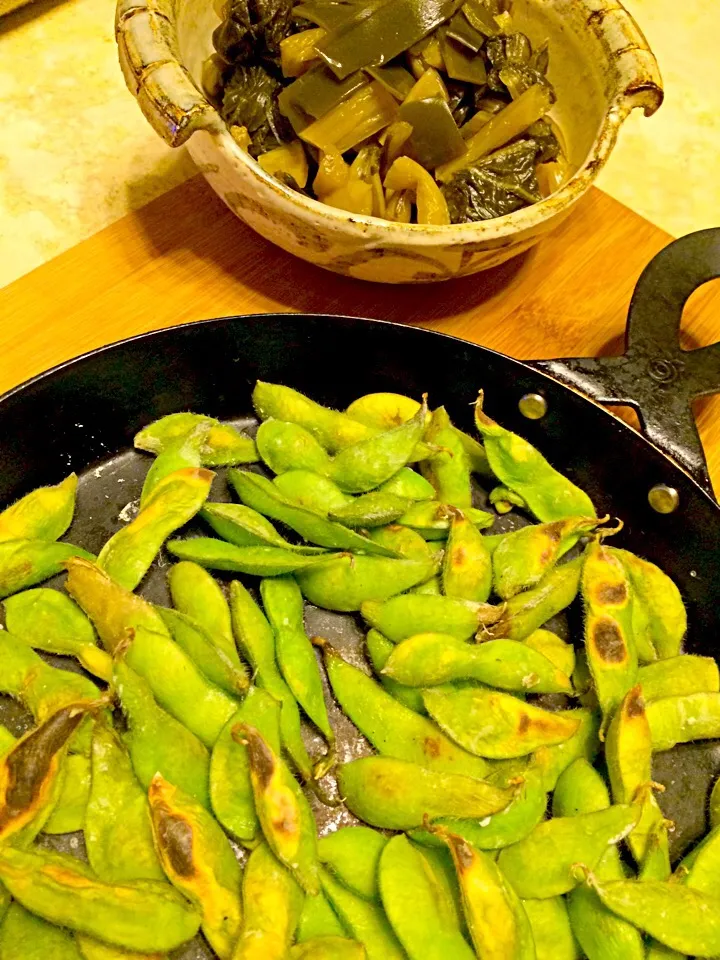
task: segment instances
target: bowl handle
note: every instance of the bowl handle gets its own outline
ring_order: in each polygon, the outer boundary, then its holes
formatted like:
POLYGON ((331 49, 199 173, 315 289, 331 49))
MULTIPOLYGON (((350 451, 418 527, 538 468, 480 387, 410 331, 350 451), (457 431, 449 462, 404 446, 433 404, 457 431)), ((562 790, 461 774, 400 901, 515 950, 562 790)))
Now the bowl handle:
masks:
POLYGON ((600 403, 629 405, 636 409, 647 437, 686 470, 708 493, 713 494, 705 456, 691 407, 694 398, 720 393, 720 343, 687 351, 680 348, 678 336, 684 306, 691 294, 703 284, 720 276, 720 228, 711 228, 693 233, 671 243, 657 254, 642 273, 635 288, 629 309, 625 353, 619 357, 584 358, 538 361, 531 364, 600 403))
POLYGON ((203 129, 218 133, 224 126, 218 113, 198 88, 181 62, 178 48, 172 0, 119 0, 116 10, 115 29, 121 68, 129 90, 136 97, 144 115, 156 132, 172 147, 181 146, 196 130, 203 129))
POLYGON ((623 119, 635 108, 642 108, 646 117, 654 114, 662 104, 664 96, 662 79, 657 61, 641 29, 630 13, 615 0, 589 0, 586 5, 593 8, 586 21, 587 25, 598 37, 605 48, 608 61, 612 68, 613 102, 623 119))

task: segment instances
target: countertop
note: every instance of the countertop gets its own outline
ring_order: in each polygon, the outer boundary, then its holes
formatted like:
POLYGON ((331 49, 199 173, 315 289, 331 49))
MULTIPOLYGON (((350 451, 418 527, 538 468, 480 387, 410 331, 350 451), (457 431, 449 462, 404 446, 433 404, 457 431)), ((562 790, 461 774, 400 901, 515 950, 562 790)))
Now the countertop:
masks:
MULTIPOLYGON (((169 150, 151 130, 125 87, 118 67, 113 32, 113 0, 39 0, 0 19, 0 102, 4 124, 0 144, 0 286, 9 283, 191 176, 196 170, 185 150, 169 150)), ((598 186, 674 236, 717 224, 720 219, 720 181, 713 175, 720 148, 720 90, 717 67, 717 38, 720 34, 720 6, 716 0, 626 0, 658 57, 665 81, 666 103, 652 119, 632 115, 598 186)))

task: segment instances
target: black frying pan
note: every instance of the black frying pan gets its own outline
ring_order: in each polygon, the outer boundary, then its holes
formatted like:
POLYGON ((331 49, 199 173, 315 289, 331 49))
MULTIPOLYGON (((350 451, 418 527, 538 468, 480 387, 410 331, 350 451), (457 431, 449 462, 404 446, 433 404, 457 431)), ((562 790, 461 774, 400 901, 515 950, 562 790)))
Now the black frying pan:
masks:
MULTIPOLYGON (((360 394, 392 390, 417 397, 427 390, 432 404, 444 403, 460 428, 472 430, 472 403, 479 387, 485 388, 487 412, 535 443, 551 461, 591 495, 599 511, 624 519, 622 545, 661 565, 679 584, 689 609, 688 651, 715 654, 720 604, 720 509, 713 496, 690 406, 693 397, 720 391, 720 344, 684 354, 676 340, 684 303, 697 286, 720 275, 720 229, 684 237, 661 252, 644 271, 632 299, 624 357, 522 363, 479 346, 433 332, 376 321, 326 316, 274 315, 224 318, 162 330, 105 347, 60 366, 7 393, 0 401, 1 472, 0 503, 8 502, 39 485, 56 481, 72 469, 81 474, 78 513, 68 538, 95 552, 118 526, 118 512, 138 497, 148 459, 132 451, 132 436, 141 426, 169 412, 190 409, 241 422, 252 417, 250 395, 255 379, 284 382, 335 408, 343 408, 360 394), (637 407, 652 443, 581 394, 602 402, 629 403, 637 407), (525 419, 517 404, 527 394, 542 395, 548 411, 540 420, 525 419), (672 513, 658 513, 649 503, 649 492, 660 485, 669 488, 672 513)), ((677 825, 673 846, 677 855, 705 830, 705 803, 711 780, 720 770, 720 743, 688 745, 658 757, 654 773, 668 788, 660 803, 677 825)), ((354 618, 310 611, 313 626, 356 654, 361 636, 354 618)), ((142 591, 152 599, 167 602, 162 568, 148 576, 142 591)), ((18 707, 1 704, 0 719, 18 726, 18 707)), ((357 735, 346 721, 340 736, 357 751, 357 735)), ((214 497, 227 496, 220 477, 214 497)))

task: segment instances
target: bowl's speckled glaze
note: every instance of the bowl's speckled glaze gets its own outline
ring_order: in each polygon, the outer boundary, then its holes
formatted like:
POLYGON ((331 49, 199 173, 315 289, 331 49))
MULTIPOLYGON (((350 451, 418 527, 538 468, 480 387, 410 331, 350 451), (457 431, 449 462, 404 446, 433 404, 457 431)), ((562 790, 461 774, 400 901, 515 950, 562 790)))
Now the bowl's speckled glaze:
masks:
POLYGON ((535 45, 547 38, 550 45, 550 77, 558 97, 551 115, 561 129, 573 175, 556 193, 537 204, 494 220, 438 227, 396 224, 376 218, 353 215, 300 195, 271 178, 235 142, 215 109, 200 90, 201 64, 212 51, 211 33, 218 20, 208 0, 117 0, 116 31, 121 64, 126 81, 150 124, 172 146, 188 142, 188 150, 213 188, 239 217, 263 236, 296 255, 335 272, 367 280, 398 283, 436 281, 475 273, 499 264, 529 249, 568 215, 574 203, 587 191, 614 147, 620 127, 633 108, 642 108, 648 117, 662 104, 663 92, 657 63, 634 19, 616 0, 515 0, 513 10, 518 29, 526 33, 535 45))

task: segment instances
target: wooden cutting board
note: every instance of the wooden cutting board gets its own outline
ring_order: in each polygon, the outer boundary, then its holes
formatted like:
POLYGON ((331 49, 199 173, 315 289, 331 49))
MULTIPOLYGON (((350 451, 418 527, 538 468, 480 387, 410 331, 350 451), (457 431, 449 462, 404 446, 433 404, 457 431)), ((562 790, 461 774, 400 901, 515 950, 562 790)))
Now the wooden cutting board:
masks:
MULTIPOLYGON (((622 353, 624 325, 630 296, 643 267, 672 238, 595 188, 556 232, 529 253, 486 273, 433 285, 387 286, 339 277, 294 258, 261 239, 235 218, 199 177, 180 186, 0 291, 0 392, 56 364, 101 345, 156 328, 223 315, 292 311, 346 314, 419 325, 449 333, 523 359, 622 353)), ((690 349, 720 340, 720 282, 714 281, 692 297, 685 312, 682 338, 690 349)), ((720 489, 720 398, 701 402, 699 423, 716 489, 720 489)))

